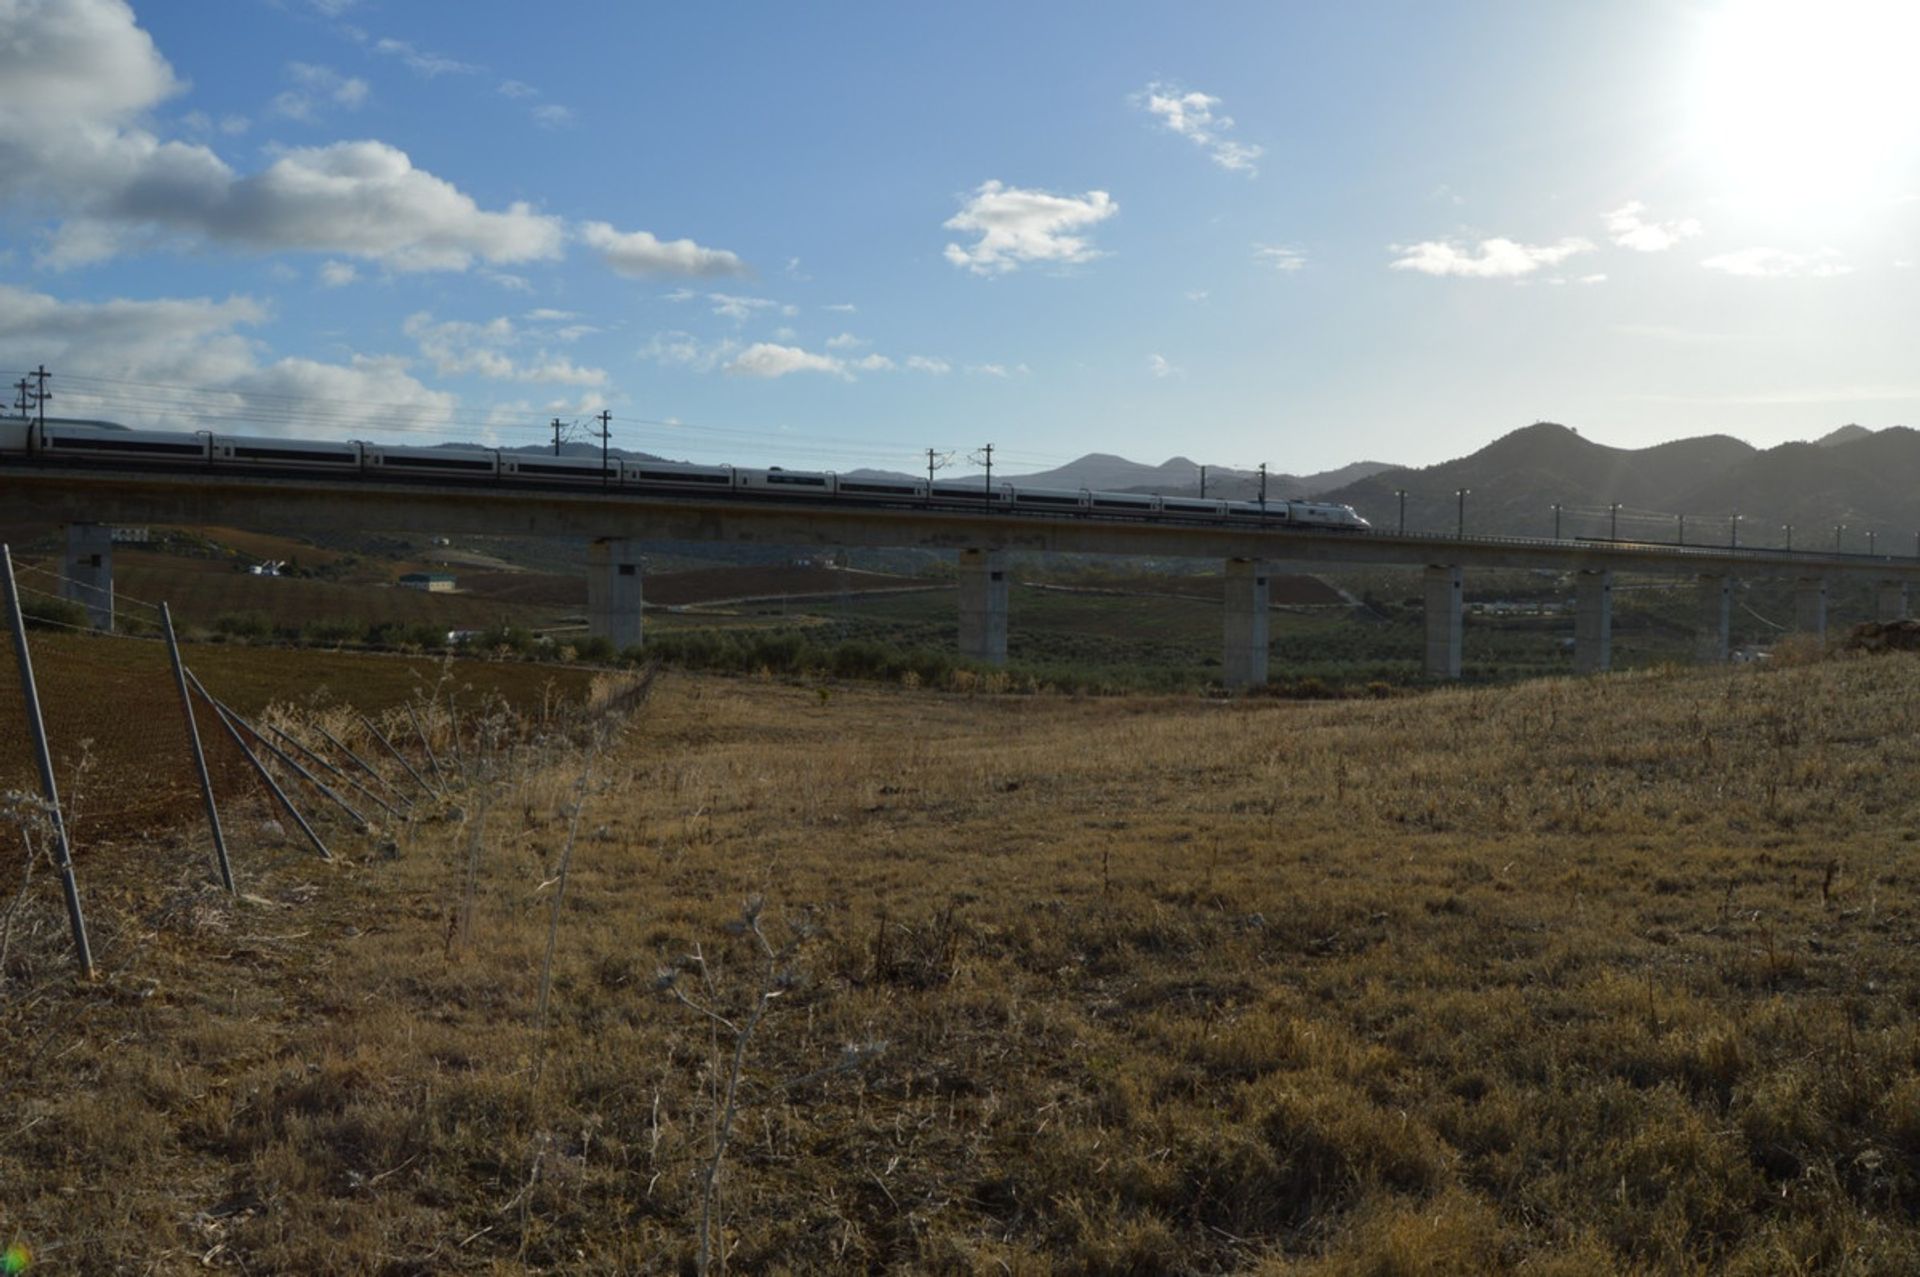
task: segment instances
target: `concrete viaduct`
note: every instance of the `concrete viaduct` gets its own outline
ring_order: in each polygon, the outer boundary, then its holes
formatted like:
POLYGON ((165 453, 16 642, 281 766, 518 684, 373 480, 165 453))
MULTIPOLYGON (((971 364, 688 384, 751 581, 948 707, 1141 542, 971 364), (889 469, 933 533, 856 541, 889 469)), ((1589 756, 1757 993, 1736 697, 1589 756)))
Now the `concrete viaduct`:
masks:
POLYGON ((1733 580, 1738 576, 1795 579, 1795 629, 1824 637, 1829 583, 1846 576, 1873 580, 1880 620, 1909 616, 1911 584, 1920 580, 1920 558, 1646 543, 1325 531, 1137 518, 876 506, 716 495, 534 489, 200 472, 149 472, 36 466, 0 469, 0 507, 19 519, 67 524, 66 588, 103 623, 111 625, 111 524, 245 525, 301 532, 359 529, 588 539, 589 629, 623 649, 640 641, 643 587, 637 546, 644 541, 685 540, 801 546, 919 548, 958 551, 961 655, 991 664, 1005 662, 1009 595, 1004 555, 1016 551, 1207 558, 1226 563, 1223 678, 1230 687, 1265 683, 1268 663, 1268 565, 1409 565, 1424 568, 1426 672, 1437 678, 1461 675, 1463 568, 1555 569, 1576 574, 1575 669, 1597 673, 1610 667, 1613 574, 1621 571, 1692 576, 1698 585, 1697 657, 1708 662, 1728 657, 1733 580))

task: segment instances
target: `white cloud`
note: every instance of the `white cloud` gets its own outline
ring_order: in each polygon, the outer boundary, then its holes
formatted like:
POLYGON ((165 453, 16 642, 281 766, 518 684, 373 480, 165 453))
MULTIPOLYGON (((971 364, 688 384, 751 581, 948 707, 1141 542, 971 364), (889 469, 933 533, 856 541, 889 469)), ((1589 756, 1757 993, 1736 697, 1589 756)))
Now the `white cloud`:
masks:
POLYGON ((1155 353, 1148 355, 1147 366, 1152 376, 1158 379, 1163 379, 1176 376, 1184 376, 1186 370, 1172 364, 1162 354, 1155 353))
POLYGON ((836 357, 807 351, 797 347, 761 342, 748 347, 725 366, 727 372, 739 375, 770 379, 801 372, 819 372, 843 377, 847 375, 847 363, 836 357))
POLYGON ((789 317, 797 314, 797 307, 765 298, 713 292, 706 295, 714 314, 741 323, 758 313, 776 313, 789 317))
POLYGON ((1210 295, 1210 290, 1198 289, 1185 292, 1185 300, 1197 304, 1206 302, 1210 295))
POLYGON ((1584 285, 1593 285, 1603 283, 1607 281, 1608 277, 1605 273, 1594 273, 1577 278, 1577 282, 1584 285))
POLYGON ((533 107, 530 112, 535 122, 545 127, 556 128, 570 125, 576 116, 571 108, 557 103, 543 103, 533 107))
POLYGON ((952 364, 945 358, 916 355, 907 356, 905 363, 907 369, 935 375, 948 375, 952 370, 952 364))
POLYGON ((273 114, 308 123, 315 122, 327 103, 355 110, 364 103, 369 93, 369 87, 365 81, 356 77, 346 77, 329 67, 292 61, 286 68, 286 73, 296 86, 275 96, 269 108, 273 114))
POLYGON ((1607 232, 1615 245, 1642 252, 1660 252, 1668 250, 1683 240, 1700 234, 1703 228, 1697 219, 1687 218, 1666 222, 1648 222, 1641 217, 1647 206, 1639 201, 1631 201, 1606 215, 1607 232))
POLYGON ((689 238, 663 242, 647 231, 619 232, 610 223, 594 221, 583 224, 578 231, 579 238, 600 253, 603 261, 617 273, 630 277, 665 275, 700 277, 736 276, 745 273, 745 265, 737 255, 729 251, 701 247, 689 238))
POLYGON ((391 38, 382 38, 373 43, 374 52, 398 58, 413 70, 429 79, 444 74, 471 74, 480 71, 480 67, 442 54, 420 50, 410 42, 391 38))
POLYGON ((569 359, 540 350, 529 360, 517 360, 507 352, 523 341, 509 318, 499 317, 481 324, 462 321, 436 321, 424 310, 409 316, 403 323, 403 332, 417 342, 422 356, 432 361, 440 376, 471 374, 491 379, 580 386, 604 386, 609 378, 604 370, 578 365, 569 359))
POLYGON ((828 349, 837 350, 848 350, 861 348, 872 344, 867 339, 861 338, 847 332, 843 332, 827 340, 826 345, 828 349))
POLYGON ((856 313, 857 307, 851 303, 835 303, 833 304, 825 304, 820 308, 828 312, 839 313, 856 313))
POLYGON ((731 337, 712 343, 704 343, 690 333, 676 330, 657 334, 637 353, 639 358, 668 367, 684 368, 701 373, 711 372, 733 356, 741 348, 731 337))
POLYGON ((1254 247, 1253 256, 1256 261, 1280 273, 1291 273, 1299 271, 1306 265, 1307 259, 1303 251, 1287 247, 1256 243, 1254 247))
POLYGON ((524 318, 536 322, 547 323, 564 322, 578 318, 578 313, 554 308, 538 307, 525 312, 524 318))
POLYGON ((223 428, 294 433, 351 436, 387 429, 441 425, 451 419, 456 396, 426 388, 408 373, 405 360, 355 356, 346 364, 326 364, 300 357, 260 364, 257 343, 237 330, 265 323, 270 314, 264 305, 248 297, 73 302, 0 283, 0 364, 21 367, 44 360, 72 378, 60 388, 68 412, 106 417, 128 424, 190 429, 223 428), (102 402, 89 398, 86 377, 197 389, 193 395, 137 395, 102 402), (318 400, 312 419, 300 419, 299 404, 318 400))
POLYGON ((1253 175, 1257 172, 1254 162, 1263 154, 1263 147, 1240 143, 1222 136, 1235 126, 1231 117, 1214 114, 1221 101, 1218 97, 1195 91, 1183 92, 1176 87, 1155 83, 1133 96, 1134 103, 1148 111, 1169 131, 1187 138, 1206 151, 1216 164, 1223 168, 1253 175))
POLYGON ((947 261, 981 275, 1009 272, 1026 262, 1080 263, 1100 255, 1077 231, 1100 223, 1118 211, 1118 206, 1105 191, 1094 190, 1077 197, 1055 195, 1045 191, 1014 188, 992 179, 982 184, 958 214, 943 223, 946 229, 979 234, 980 238, 969 248, 950 242, 943 251, 947 261))
POLYGON ((356 282, 358 275, 356 267, 350 263, 335 261, 330 261, 323 264, 319 271, 319 278, 323 286, 330 288, 341 287, 356 282))
POLYGON ((1851 273, 1853 267, 1840 260, 1840 254, 1832 248, 1822 248, 1811 254, 1799 254, 1769 247, 1755 247, 1718 255, 1702 260, 1702 267, 1739 277, 1754 278, 1825 278, 1851 273))
POLYGON ((518 100, 531 98, 539 96, 539 91, 530 85, 514 79, 508 79, 500 83, 497 88, 499 95, 518 100))
POLYGON ((1457 276, 1471 278, 1513 278, 1529 274, 1543 266, 1557 264, 1577 254, 1593 251, 1595 246, 1587 239, 1569 236, 1551 245, 1532 246, 1501 238, 1481 240, 1476 251, 1444 241, 1428 241, 1408 246, 1394 245, 1391 250, 1402 255, 1391 263, 1391 269, 1409 270, 1436 276, 1457 276))
POLYGON ((490 213, 445 180, 415 168, 404 152, 374 140, 284 151, 262 172, 241 176, 205 145, 161 140, 134 121, 182 86, 120 0, 69 0, 57 5, 0 0, 11 9, 0 46, 0 199, 31 215, 61 218, 44 260, 55 266, 99 260, 133 245, 186 237, 257 250, 298 249, 374 258, 397 270, 466 268, 476 257, 495 262, 556 257, 563 242, 560 223, 521 204, 490 213))
POLYGON ((237 136, 246 132, 251 126, 251 121, 245 116, 234 114, 224 115, 217 122, 204 111, 194 110, 181 115, 179 123, 182 131, 196 137, 205 137, 217 132, 226 136, 237 136))
POLYGON ((871 353, 851 362, 848 366, 863 371, 891 371, 896 367, 895 362, 887 356, 876 353, 871 353))

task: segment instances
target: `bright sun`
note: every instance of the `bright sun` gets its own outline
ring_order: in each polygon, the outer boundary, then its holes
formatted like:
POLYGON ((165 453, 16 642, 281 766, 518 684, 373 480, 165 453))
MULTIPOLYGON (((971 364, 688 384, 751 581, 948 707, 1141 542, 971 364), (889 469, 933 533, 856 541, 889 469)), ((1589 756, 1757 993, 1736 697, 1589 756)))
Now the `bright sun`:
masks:
POLYGON ((1728 194, 1767 213, 1793 215, 1817 206, 1838 205, 1903 192, 1920 134, 1920 95, 1914 62, 1920 50, 1920 0, 1730 0, 1708 20, 1691 107, 1694 137, 1707 170, 1729 185, 1728 194))

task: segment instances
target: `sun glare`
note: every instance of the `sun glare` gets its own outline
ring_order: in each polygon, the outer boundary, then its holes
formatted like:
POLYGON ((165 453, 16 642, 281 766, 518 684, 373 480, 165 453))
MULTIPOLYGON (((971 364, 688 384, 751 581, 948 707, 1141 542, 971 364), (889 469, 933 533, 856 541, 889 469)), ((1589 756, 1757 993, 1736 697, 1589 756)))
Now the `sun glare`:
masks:
POLYGON ((1763 212, 1791 216, 1817 207, 1842 205, 1902 191, 1920 134, 1920 99, 1912 64, 1920 42, 1920 5, 1911 0, 1731 0, 1709 18, 1693 88, 1693 134, 1706 171, 1727 184, 1726 194, 1763 212))

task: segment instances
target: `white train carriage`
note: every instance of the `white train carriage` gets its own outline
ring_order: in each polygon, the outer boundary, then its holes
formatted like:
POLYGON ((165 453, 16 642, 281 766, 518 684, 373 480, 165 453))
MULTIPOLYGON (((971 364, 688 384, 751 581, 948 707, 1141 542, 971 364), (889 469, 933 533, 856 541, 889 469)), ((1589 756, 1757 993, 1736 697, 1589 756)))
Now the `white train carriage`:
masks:
POLYGON ((368 444, 363 447, 363 472, 371 476, 389 478, 453 478, 475 480, 496 478, 499 471, 499 455, 492 450, 454 447, 389 446, 368 444))
POLYGON ((221 464, 247 468, 315 470, 354 474, 361 466, 361 447, 358 443, 302 440, 254 436, 216 436, 210 439, 210 460, 221 464))
POLYGON ((1009 502, 1011 489, 1004 485, 989 488, 981 481, 949 480, 933 482, 930 489, 931 498, 936 502, 990 507, 1004 505, 1009 502))
POLYGON ((1158 513, 1171 517, 1208 518, 1217 519, 1226 513, 1226 501, 1218 499, 1175 497, 1163 496, 1159 499, 1158 513))
POLYGON ((620 466, 617 460, 608 461, 604 470, 601 458, 593 457, 502 452, 499 459, 501 479, 530 483, 551 483, 605 486, 619 483, 620 466))
POLYGON ((734 470, 730 467, 657 460, 651 461, 627 460, 621 467, 621 484, 628 487, 659 487, 693 489, 711 491, 730 491, 734 486, 734 470))
POLYGON ((851 498, 875 500, 925 500, 929 494, 927 481, 904 478, 894 479, 875 477, 851 477, 842 475, 837 477, 836 490, 838 495, 851 498))
POLYGON ((1328 527, 1359 530, 1372 526, 1350 506, 1341 504, 1294 502, 1291 506, 1293 517, 1296 522, 1328 527))
POLYGON ((112 429, 98 426, 49 422, 42 426, 36 425, 29 436, 29 450, 40 454, 70 460, 84 460, 141 462, 206 463, 209 459, 209 436, 163 431, 112 429))
POLYGON ((1157 513, 1162 499, 1151 494, 1108 492, 1095 491, 1087 494, 1087 508, 1097 512, 1143 516, 1157 513))
POLYGON ((1014 507, 1023 509, 1063 511, 1089 508, 1090 494, 1085 490, 1075 490, 1015 487, 1011 489, 1011 502, 1014 507))
POLYGON ((1288 505, 1285 501, 1263 504, 1257 501, 1230 500, 1225 503, 1225 517, 1232 519, 1252 519, 1273 522, 1291 522, 1288 505))
POLYGON ((829 473, 788 470, 780 468, 763 470, 735 468, 735 486, 740 490, 792 497, 829 497, 833 495, 835 476, 829 473))

